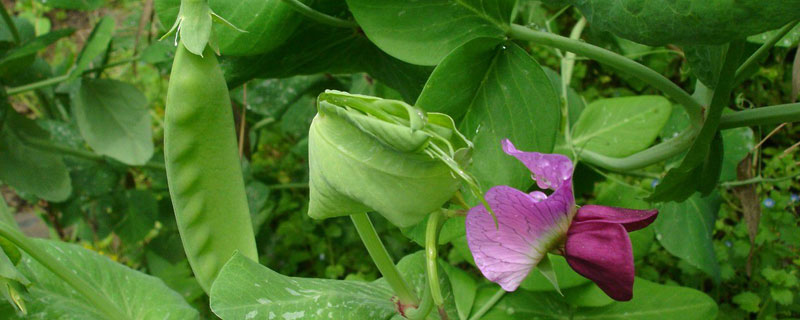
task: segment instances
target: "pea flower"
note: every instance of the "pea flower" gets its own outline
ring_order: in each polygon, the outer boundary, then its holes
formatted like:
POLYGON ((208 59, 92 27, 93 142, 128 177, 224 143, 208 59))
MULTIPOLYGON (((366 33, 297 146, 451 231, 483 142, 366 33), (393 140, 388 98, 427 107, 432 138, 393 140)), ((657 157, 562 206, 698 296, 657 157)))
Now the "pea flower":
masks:
POLYGON ((568 263, 575 271, 596 283, 607 295, 616 300, 625 301, 632 299, 634 276, 634 263, 631 243, 627 233, 643 228, 653 222, 658 214, 657 210, 636 210, 595 205, 585 205, 577 209, 573 193, 572 180, 573 164, 565 155, 518 151, 508 139, 502 141, 505 153, 518 159, 532 172, 532 176, 540 189, 553 191, 548 195, 541 191, 526 193, 507 186, 495 186, 486 193, 485 198, 496 215, 497 225, 484 206, 473 207, 466 217, 466 236, 476 264, 486 278, 497 283, 506 291, 514 291, 537 264, 551 251, 564 255, 568 263))

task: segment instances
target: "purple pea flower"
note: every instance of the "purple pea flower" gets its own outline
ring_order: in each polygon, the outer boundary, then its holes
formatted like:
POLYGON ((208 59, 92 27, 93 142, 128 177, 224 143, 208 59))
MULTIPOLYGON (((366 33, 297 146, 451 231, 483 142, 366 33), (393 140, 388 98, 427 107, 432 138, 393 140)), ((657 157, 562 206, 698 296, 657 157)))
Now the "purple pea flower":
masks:
POLYGON ((476 264, 486 278, 497 283, 506 291, 514 291, 535 266, 551 251, 564 255, 569 265, 578 273, 593 281, 608 295, 615 300, 626 301, 631 299, 634 279, 634 265, 632 247, 627 233, 643 228, 653 222, 657 216, 658 210, 636 210, 595 205, 586 205, 578 209, 575 203, 572 184, 573 164, 565 155, 518 151, 507 138, 503 143, 503 152, 515 157, 529 169, 539 188, 553 190, 550 196, 541 191, 526 193, 507 186, 494 186, 484 196, 497 217, 497 226, 484 206, 476 206, 470 210, 466 219, 466 238, 476 264))

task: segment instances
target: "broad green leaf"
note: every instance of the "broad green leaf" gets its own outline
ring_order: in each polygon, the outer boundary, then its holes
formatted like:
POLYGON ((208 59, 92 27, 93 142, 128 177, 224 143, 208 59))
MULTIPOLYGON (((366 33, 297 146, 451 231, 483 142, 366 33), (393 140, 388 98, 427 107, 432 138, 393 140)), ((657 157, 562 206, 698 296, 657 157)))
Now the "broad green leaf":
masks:
MULTIPOLYGON (((373 282, 288 277, 277 273, 236 253, 221 271, 211 290, 211 307, 215 314, 224 320, 231 319, 301 319, 305 318, 340 319, 403 319, 396 311, 392 293, 384 279, 380 279, 373 282)), ((427 290, 425 272, 424 253, 418 252, 403 258, 396 267, 404 277, 419 293, 423 290, 427 290)), ((442 271, 440 278, 442 289, 445 294, 446 306, 451 319, 456 319, 455 308, 448 279, 442 271)))
MULTIPOLYGON (((517 290, 517 291, 506 293, 480 320, 518 320, 539 319, 543 320, 560 319, 565 320, 570 319, 570 308, 563 297, 554 292, 535 292, 523 290, 517 290)), ((478 291, 472 312, 473 316, 478 309, 479 309, 494 295, 501 289, 495 285, 482 287, 478 291)))
POLYGON ((672 108, 671 104, 667 99, 660 96, 635 96, 626 97, 602 99, 591 102, 581 114, 572 131, 572 142, 578 153, 582 150, 588 150, 612 157, 624 157, 645 149, 651 145, 669 118, 672 108))
MULTIPOLYGON (((208 4, 212 11, 246 32, 239 31, 220 23, 213 23, 213 33, 222 54, 236 56, 253 55, 268 52, 284 43, 303 20, 293 9, 279 0, 241 0, 237 1, 215 0, 209 0, 208 4)), ((168 26, 176 19, 180 5, 180 0, 155 0, 155 9, 160 21, 168 26)))
POLYGON ((37 0, 40 2, 49 6, 53 8, 66 9, 88 11, 95 10, 101 7, 106 1, 104 0, 37 0))
POLYGON ((144 239, 151 230, 155 228, 158 210, 156 198, 150 191, 125 189, 123 200, 125 204, 124 216, 115 229, 115 232, 127 245, 134 246, 144 239))
POLYGON ((709 274, 716 281, 720 280, 720 268, 714 251, 712 239, 716 217, 720 204, 720 196, 715 193, 708 197, 703 198, 697 193, 683 202, 667 202, 659 205, 659 215, 655 222, 656 238, 668 252, 709 274))
POLYGON ((727 47, 726 45, 690 45, 684 47, 684 54, 693 74, 709 88, 714 88, 718 82, 727 47))
POLYGON ((75 67, 71 72, 73 78, 80 76, 84 71, 88 69, 91 63, 107 49, 112 39, 115 25, 115 20, 111 17, 105 16, 96 24, 78 57, 75 67))
MULTIPOLYGON (((286 78, 297 75, 310 75, 322 73, 338 74, 366 72, 376 79, 401 93, 405 101, 410 103, 415 101, 430 73, 430 68, 412 65, 393 58, 379 49, 362 34, 346 28, 334 28, 311 21, 305 19, 285 44, 267 53, 249 57, 240 57, 224 60, 222 64, 230 88, 236 87, 253 78, 286 78)), ((347 7, 323 7, 322 11, 346 12, 347 7)), ((322 4, 333 5, 335 2, 322 4)))
POLYGON ((13 112, 8 117, 0 135, 0 180, 20 191, 33 194, 45 200, 59 202, 67 199, 72 191, 69 174, 60 156, 56 154, 37 149, 25 142, 33 139, 50 143, 48 134, 33 121, 13 112))
POLYGON ((92 149, 96 152, 113 158, 130 165, 140 165, 145 163, 152 157, 153 151, 152 135, 146 97, 137 89, 131 85, 123 82, 107 79, 84 79, 81 83, 80 89, 72 96, 73 106, 73 112, 82 135, 92 149))
POLYGON ((486 37, 502 39, 508 30, 511 17, 516 1, 512 0, 500 0, 487 2, 475 0, 436 0, 422 1, 390 0, 383 1, 361 0, 348 0, 347 3, 357 22, 372 42, 389 54, 399 59, 410 63, 422 65, 436 65, 453 50, 475 38, 486 37))
MULTIPOLYGON (((590 280, 573 271, 563 256, 548 254, 554 272, 558 280, 558 284, 561 289, 564 290, 589 283, 590 280)), ((530 291, 555 291, 552 283, 537 270, 533 270, 525 279, 520 286, 520 288, 530 291)))
MULTIPOLYGON (((637 277, 633 287, 634 296, 630 302, 608 302, 599 297, 591 297, 577 290, 566 290, 565 294, 576 295, 572 298, 561 297, 555 293, 533 292, 520 290, 508 293, 481 319, 485 320, 506 319, 594 319, 647 320, 660 319, 669 320, 674 319, 695 320, 715 319, 717 312, 717 306, 713 300, 702 292, 689 288, 657 284, 637 277), (579 304, 569 305, 571 301, 579 304)), ((484 304, 497 290, 493 287, 484 287, 479 291, 473 311, 484 304)))
POLYGON ((606 306, 615 302, 594 283, 587 283, 587 284, 564 290, 564 297, 567 303, 574 306, 583 307, 599 307, 606 306))
POLYGON ((446 263, 439 264, 443 267, 445 272, 446 272, 451 286, 457 313, 460 320, 465 320, 468 318, 474 302, 477 290, 477 285, 475 280, 470 274, 463 270, 446 263))
POLYGON ((497 185, 507 185, 520 189, 525 189, 532 184, 529 171, 518 161, 502 152, 500 142, 507 137, 521 150, 530 151, 549 152, 553 150, 560 121, 559 99, 549 79, 539 64, 520 47, 511 42, 501 43, 493 39, 481 38, 472 41, 455 50, 434 70, 416 104, 424 110, 447 113, 460 120, 459 128, 475 145, 471 170, 484 189, 497 185))
POLYGON ((716 1, 696 0, 571 0, 570 3, 578 7, 587 18, 592 27, 603 31, 607 31, 640 43, 657 46, 671 43, 682 44, 721 44, 751 35, 778 28, 799 17, 800 1, 767 0, 716 1))
POLYGON ((718 311, 717 303, 704 293, 690 288, 657 284, 637 277, 633 287, 634 297, 630 302, 618 302, 599 308, 579 308, 571 319, 622 319, 629 320, 636 319, 647 320, 668 319, 696 320, 715 319, 718 311))
POLYGON ((724 153, 720 181, 732 181, 737 179, 736 174, 736 169, 739 162, 746 157, 749 152, 755 145, 755 139, 753 130, 748 127, 743 127, 721 131, 724 145, 724 153))
POLYGON ((271 318, 284 319, 322 318, 337 319, 363 319, 364 315, 372 319, 389 319, 395 313, 391 290, 386 286, 368 282, 286 277, 237 253, 225 264, 211 288, 211 310, 223 320, 236 319, 267 319, 271 318))
MULTIPOLYGON (((130 319, 199 319, 198 313, 175 292, 168 288, 161 280, 129 268, 105 257, 74 244, 45 240, 29 239, 59 262, 61 267, 67 269, 87 282, 116 305, 124 313, 123 317, 130 319)), ((27 255, 22 260, 19 269, 33 284, 29 289, 30 298, 27 302, 30 318, 47 319, 106 320, 103 315, 64 281, 27 255)))

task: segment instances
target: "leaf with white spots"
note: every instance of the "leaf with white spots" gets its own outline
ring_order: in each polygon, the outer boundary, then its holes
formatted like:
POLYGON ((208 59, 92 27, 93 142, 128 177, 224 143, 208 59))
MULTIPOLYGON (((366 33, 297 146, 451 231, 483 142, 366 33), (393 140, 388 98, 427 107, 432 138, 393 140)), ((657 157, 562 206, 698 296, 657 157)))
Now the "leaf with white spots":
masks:
MULTIPOLYGON (((129 268, 106 257, 76 245, 55 241, 30 239, 36 242, 37 246, 56 259, 62 266, 87 282, 116 305, 124 313, 118 319, 134 319, 138 320, 155 319, 199 319, 198 313, 176 292, 167 287, 161 280, 129 268)), ((26 298, 29 319, 90 320, 103 320, 107 319, 82 296, 60 278, 30 257, 25 254, 17 268, 31 281, 26 298)))

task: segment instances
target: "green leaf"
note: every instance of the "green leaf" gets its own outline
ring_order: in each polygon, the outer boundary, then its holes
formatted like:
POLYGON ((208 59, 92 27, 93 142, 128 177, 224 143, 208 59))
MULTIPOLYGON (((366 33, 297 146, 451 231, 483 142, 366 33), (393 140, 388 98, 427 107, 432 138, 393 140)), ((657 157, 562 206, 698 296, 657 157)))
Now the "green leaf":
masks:
POLYGON ((152 135, 146 97, 132 85, 119 81, 107 79, 84 79, 81 83, 80 89, 72 96, 73 106, 73 112, 82 135, 92 149, 99 154, 106 155, 129 165, 141 165, 145 163, 152 157, 153 151, 152 135))
POLYGON ((636 278, 633 289, 634 297, 630 302, 617 302, 601 308, 579 308, 572 319, 640 319, 644 320, 669 319, 696 320, 715 319, 718 311, 715 301, 702 292, 690 288, 657 284, 640 278, 636 278))
POLYGON ((755 313, 760 310, 759 306, 761 302, 761 298, 753 292, 748 291, 744 291, 734 296, 732 300, 735 304, 739 305, 739 308, 743 310, 751 313, 755 313))
MULTIPOLYGON (((236 253, 222 269, 211 290, 211 307, 215 314, 223 319, 267 319, 271 318, 286 319, 316 318, 333 319, 392 319, 399 316, 396 311, 392 293, 385 281, 381 279, 371 282, 288 277, 277 273, 236 253)), ((398 263, 397 268, 408 282, 419 292, 427 290, 425 273, 424 252, 418 252, 404 258, 398 263)), ((448 279, 443 273, 440 279, 445 297, 445 305, 451 318, 455 318, 456 314, 452 312, 455 307, 448 279)))
MULTIPOLYGON (((563 297, 553 292, 534 292, 523 290, 517 290, 517 291, 506 293, 480 320, 507 320, 512 319, 517 320, 540 319, 544 320, 553 319, 570 319, 571 312, 563 297)), ((490 286, 485 286, 479 289, 477 295, 472 312, 473 314, 480 308, 496 293, 499 288, 494 285, 490 286)))
POLYGON ((124 197, 125 209, 122 220, 115 229, 115 233, 127 244, 131 246, 137 245, 139 241, 142 241, 155 226, 158 211, 158 207, 156 199, 152 192, 141 190, 130 190, 125 190, 124 197))
POLYGON ((549 255, 545 255, 541 261, 537 264, 536 268, 551 284, 557 293, 563 295, 559 286, 557 276, 554 270, 553 265, 550 259, 549 260, 549 255))
MULTIPOLYGON (((558 284, 560 288, 564 290, 589 283, 590 280, 576 273, 568 264, 563 256, 548 254, 549 259, 551 262, 553 271, 558 279, 558 284)), ((553 291, 555 290, 551 282, 539 272, 532 271, 520 285, 521 288, 530 291, 553 291)))
POLYGON ((715 193, 709 197, 703 198, 696 194, 685 201, 680 203, 672 202, 663 203, 659 205, 659 217, 655 220, 656 237, 668 252, 709 274, 716 283, 720 278, 720 268, 714 251, 712 238, 716 217, 720 204, 720 196, 715 193))
POLYGON ((784 288, 778 288, 772 287, 774 288, 770 288, 770 296, 779 304, 783 306, 788 306, 792 304, 794 299, 794 295, 790 289, 784 288))
POLYGON ((107 49, 112 39, 115 26, 115 20, 109 16, 105 16, 96 24, 78 57, 75 67, 71 72, 71 77, 75 78, 81 75, 84 71, 88 69, 91 63, 107 49))
POLYGON ((37 0, 40 2, 49 6, 53 8, 66 9, 88 11, 95 10, 101 7, 106 1, 104 0, 37 0))
POLYGON ((539 64, 520 47, 511 42, 501 43, 493 39, 478 38, 455 50, 434 70, 416 104, 424 110, 447 113, 460 120, 459 128, 475 145, 471 170, 483 188, 498 185, 506 185, 519 189, 525 189, 532 184, 529 171, 515 159, 505 154, 500 146, 502 139, 508 138, 522 151, 552 152, 560 122, 559 97, 539 64))
POLYGON ((22 44, 18 47, 8 52, 0 61, 0 74, 4 74, 6 69, 12 67, 19 67, 14 65, 19 64, 26 59, 31 60, 27 64, 33 63, 33 55, 40 50, 45 48, 49 45, 64 37, 71 35, 74 31, 74 29, 68 28, 62 28, 37 37, 22 44))
MULTIPOLYGON (((253 78, 286 78, 297 75, 309 75, 323 73, 338 74, 365 72, 401 93, 406 102, 413 102, 419 94, 430 73, 430 68, 412 65, 393 58, 379 49, 362 34, 343 28, 334 28, 311 21, 305 21, 296 30, 285 44, 265 54, 248 57, 240 57, 226 60, 222 63, 229 87, 233 88, 253 78)), ((347 8, 341 8, 345 13, 347 8)))
POLYGON ((60 156, 34 148, 26 143, 24 139, 34 139, 49 142, 49 135, 34 122, 14 112, 10 113, 0 135, 0 180, 20 191, 33 194, 45 200, 59 202, 67 199, 72 191, 69 173, 60 156))
MULTIPOLYGON (((161 280, 129 268, 105 257, 74 244, 46 240, 30 239, 60 263, 62 267, 67 269, 90 284, 101 294, 107 297, 124 313, 123 317, 130 319, 199 319, 198 313, 175 292, 168 288, 161 280)), ((25 255, 19 269, 34 285, 29 288, 30 299, 27 301, 30 318, 49 319, 56 318, 60 319, 103 320, 107 319, 87 301, 65 282, 32 258, 25 255)))
POLYGON ((718 82, 727 47, 724 45, 690 45, 683 48, 686 59, 694 75, 709 88, 714 88, 718 82))
POLYGON ((737 179, 736 170, 738 163, 747 156, 750 151, 755 145, 755 139, 753 130, 748 127, 743 127, 721 131, 724 145, 724 151, 720 181, 732 181, 737 179))
POLYGON ((582 150, 588 150, 612 157, 624 157, 643 150, 651 145, 669 118, 672 108, 671 104, 667 99, 660 96, 634 96, 616 98, 602 99, 591 102, 582 113, 574 127, 572 134, 572 142, 578 153, 582 150))
POLYGON ((447 275, 450 283, 452 287, 452 291, 459 319, 466 320, 469 315, 475 300, 477 289, 477 285, 475 280, 470 274, 463 270, 446 263, 440 263, 447 275))
POLYGON ((768 0, 715 1, 699 0, 572 0, 568 2, 578 7, 587 18, 592 27, 603 31, 607 31, 640 43, 656 46, 672 43, 681 44, 721 44, 751 35, 778 28, 797 18, 800 11, 800 1, 768 0))
POLYGON ((475 38, 486 37, 502 39, 508 30, 512 12, 516 1, 510 0, 502 0, 487 2, 475 0, 433 0, 420 2, 401 0, 374 1, 370 0, 348 0, 347 3, 357 22, 372 42, 391 55, 406 62, 422 65, 436 65, 453 50, 475 38))
POLYGON ((587 284, 564 290, 564 297, 567 303, 574 306, 583 307, 599 307, 606 306, 615 302, 594 283, 587 283, 587 284))
MULTIPOLYGON (((214 23, 212 29, 222 55, 242 56, 259 54, 268 52, 284 43, 303 20, 293 9, 279 0, 241 0, 237 1, 215 0, 209 0, 208 4, 211 10, 221 17, 231 22, 238 28, 245 31, 237 30, 221 23, 214 23)), ((156 0, 154 4, 159 20, 163 22, 171 22, 176 20, 181 0, 156 0)))

